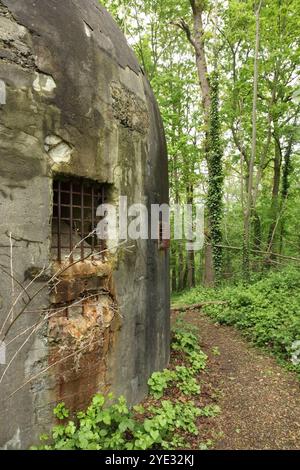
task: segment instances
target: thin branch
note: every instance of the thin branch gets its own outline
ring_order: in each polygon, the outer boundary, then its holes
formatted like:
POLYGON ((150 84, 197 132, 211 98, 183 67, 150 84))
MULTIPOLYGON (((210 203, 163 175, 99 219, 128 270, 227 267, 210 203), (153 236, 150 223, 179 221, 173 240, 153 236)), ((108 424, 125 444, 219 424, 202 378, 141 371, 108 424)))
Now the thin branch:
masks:
MULTIPOLYGON (((19 317, 20 313, 13 319, 10 325, 5 333, 3 337, 2 337, 4 329, 5 326, 8 321, 13 313, 15 307, 21 298, 23 294, 23 292, 21 292, 16 298, 12 305, 11 309, 10 309, 6 318, 0 330, 0 337, 1 341, 3 341, 12 327, 13 325, 19 317)), ((44 267, 39 274, 36 275, 28 285, 25 290, 27 290, 40 278, 45 271, 47 269, 44 267)), ((21 313, 22 313, 26 310, 27 306, 31 303, 34 298, 34 296, 30 297, 28 303, 21 309, 21 313)))
POLYGON ((33 376, 25 382, 19 388, 9 395, 8 399, 12 398, 13 396, 21 390, 27 385, 57 365, 78 354, 86 350, 90 346, 99 342, 99 339, 89 343, 82 348, 70 354, 50 365, 44 369, 34 376, 33 376))
MULTIPOLYGON (((94 294, 89 296, 82 298, 81 299, 59 309, 45 309, 41 310, 41 314, 48 312, 49 312, 47 315, 37 322, 23 331, 13 338, 8 342, 6 344, 7 347, 15 341, 36 327, 43 324, 44 323, 58 314, 63 312, 66 308, 71 308, 80 304, 84 301, 91 299, 98 296, 100 294, 94 294)), ((30 312, 33 313, 39 313, 37 312, 30 312)))
MULTIPOLYGON (((267 252, 262 250, 250 249, 249 251, 253 253, 257 253, 265 255, 269 255, 283 259, 289 260, 297 262, 300 262, 300 258, 293 257, 289 256, 287 256, 272 252, 267 252)), ((217 246, 224 249, 228 249, 238 251, 242 251, 243 249, 243 247, 230 246, 228 245, 218 244, 220 245, 215 245, 217 246)))
MULTIPOLYGON (((12 234, 10 231, 9 235, 10 247, 10 266, 11 284, 11 295, 12 303, 15 295, 14 277, 13 262, 13 247, 12 234)), ((13 315, 14 311, 12 309, 12 317, 13 315)))
MULTIPOLYGON (((11 365, 14 361, 18 355, 28 342, 33 335, 42 325, 46 321, 53 316, 57 315, 57 311, 54 314, 44 319, 37 323, 32 327, 26 330, 26 332, 33 328, 33 329, 29 335, 15 353, 12 358, 7 365, 0 379, 0 384, 1 384, 5 376, 11 365)), ((21 310, 17 316, 13 321, 7 330, 4 336, 4 340, 6 338, 12 326, 21 315, 26 311, 28 306, 35 297, 41 293, 43 289, 49 285, 57 276, 62 274, 73 266, 82 261, 83 260, 77 260, 58 272, 41 288, 33 295, 27 305, 23 308, 21 310)), ((98 253, 90 253, 85 259, 93 255, 94 256, 111 250, 112 249, 118 248, 122 245, 127 242, 126 240, 113 248, 103 250, 98 253)), ((23 336, 24 332, 18 336, 23 336)), ((133 247, 128 247, 128 249, 132 248, 133 247)), ((85 300, 84 298, 80 301, 85 300)), ((66 308, 64 306, 63 310, 66 308)))
MULTIPOLYGON (((110 249, 106 249, 97 253, 91 252, 86 256, 82 259, 77 260, 69 264, 60 270, 55 273, 47 283, 46 283, 32 295, 29 303, 23 307, 8 328, 4 336, 4 340, 8 334, 12 327, 22 314, 26 311, 29 304, 46 288, 58 279, 59 275, 60 276, 70 269, 70 268, 79 263, 85 261, 92 256, 96 256, 104 253, 110 251, 110 249)), ((127 242, 126 241, 116 246, 116 248, 127 242)), ((31 284, 42 274, 38 274, 40 275, 29 284, 31 284)), ((3 326, 0 332, 0 336, 3 331, 3 326)), ((56 283, 54 289, 58 284, 56 283)))
POLYGON ((14 354, 11 359, 6 366, 0 378, 0 386, 7 372, 14 361, 18 355, 25 346, 29 341, 38 328, 35 328, 24 341, 14 354))
POLYGON ((24 341, 15 353, 7 365, 1 376, 0 381, 0 385, 12 364, 33 335, 40 329, 45 322, 52 318, 56 316, 67 308, 69 308, 73 306, 75 306, 87 300, 96 296, 96 294, 85 298, 81 299, 73 304, 72 306, 72 304, 67 307, 65 306, 59 310, 52 314, 47 316, 39 322, 38 322, 34 325, 23 332, 21 333, 7 344, 6 346, 7 346, 13 342, 17 338, 22 336, 26 333, 32 329, 31 333, 29 335, 24 341))
POLYGON ((194 48, 195 50, 197 46, 194 39, 192 36, 192 34, 189 26, 182 18, 176 22, 169 23, 179 28, 183 31, 184 31, 186 35, 188 40, 194 48))
POLYGON ((206 306, 215 305, 226 305, 230 302, 224 301, 206 301, 208 302, 204 302, 191 305, 179 306, 172 306, 171 309, 172 312, 183 312, 189 310, 195 310, 200 309, 206 306))
MULTIPOLYGON (((13 275, 14 282, 23 290, 24 294, 26 294, 27 295, 29 300, 30 300, 30 296, 28 292, 27 291, 26 287, 24 287, 20 281, 14 276, 13 275)), ((11 278, 11 273, 10 273, 4 268, 0 264, 0 270, 9 277, 11 278)))

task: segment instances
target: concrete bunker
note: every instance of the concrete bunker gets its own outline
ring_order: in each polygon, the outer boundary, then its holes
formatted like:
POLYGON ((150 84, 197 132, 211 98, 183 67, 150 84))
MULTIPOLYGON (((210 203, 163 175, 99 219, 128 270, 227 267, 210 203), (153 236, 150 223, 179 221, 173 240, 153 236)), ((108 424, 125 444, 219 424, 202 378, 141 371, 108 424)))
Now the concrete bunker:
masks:
POLYGON ((117 202, 119 196, 127 196, 128 204, 142 203, 149 207, 168 202, 168 180, 166 147, 160 115, 149 84, 120 30, 97 0, 50 0, 0 0, 0 218, 0 341, 5 347, 5 360, 0 366, 0 448, 27 448, 52 422, 52 407, 61 399, 74 410, 86 406, 94 393, 111 391, 118 395, 123 394, 132 403, 138 402, 147 393, 147 381, 152 372, 166 367, 169 357, 169 300, 168 251, 160 248, 160 240, 129 240, 115 248, 108 246, 106 251, 92 233, 96 222, 95 206, 101 201, 117 202))

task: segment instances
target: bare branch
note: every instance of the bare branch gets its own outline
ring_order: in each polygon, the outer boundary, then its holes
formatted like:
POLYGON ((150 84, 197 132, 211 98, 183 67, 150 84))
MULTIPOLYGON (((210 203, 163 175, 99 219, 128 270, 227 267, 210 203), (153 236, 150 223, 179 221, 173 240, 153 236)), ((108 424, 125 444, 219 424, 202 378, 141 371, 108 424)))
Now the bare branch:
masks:
MULTIPOLYGON (((10 231, 9 235, 10 247, 10 265, 11 283, 11 293, 12 303, 15 295, 14 277, 13 262, 13 247, 12 234, 10 231)), ((12 316, 13 314, 13 309, 12 311, 12 316)))
MULTIPOLYGON (((4 328, 6 324, 10 318, 13 313, 15 307, 21 298, 23 294, 23 292, 21 292, 16 298, 12 305, 11 309, 10 309, 6 318, 4 321, 0 330, 0 336, 1 340, 4 340, 13 325, 19 317, 20 313, 13 319, 10 325, 4 335, 3 334, 4 328)), ((39 278, 45 272, 46 268, 44 267, 39 274, 36 275, 34 279, 30 282, 26 288, 27 291, 39 278)), ((34 298, 29 296, 29 300, 27 304, 21 309, 21 313, 23 313, 34 298)))
MULTIPOLYGON (((262 250, 250 249, 249 251, 253 253, 263 254, 265 255, 269 255, 283 259, 288 260, 294 261, 296 262, 300 262, 300 258, 293 257, 289 256, 282 255, 278 253, 271 252, 267 252, 262 250)), ((228 249, 236 251, 242 251, 243 249, 243 247, 230 246, 221 244, 217 245, 217 246, 224 249, 228 249)))
MULTIPOLYGON (((13 338, 8 342, 6 344, 7 347, 15 341, 33 329, 40 326, 47 321, 52 318, 63 312, 66 308, 71 308, 80 304, 84 301, 91 299, 98 296, 98 294, 95 294, 88 296, 80 299, 80 300, 74 302, 67 306, 68 307, 64 306, 62 308, 58 309, 45 309, 41 310, 41 314, 48 312, 49 312, 47 315, 37 322, 23 331, 13 338)), ((30 312, 33 313, 39 313, 37 312, 30 312)))
POLYGON ((208 302, 203 302, 191 305, 179 306, 173 306, 171 307, 171 311, 175 313, 176 312, 183 312, 189 310, 197 310, 202 308, 206 306, 215 305, 226 305, 230 302, 226 301, 206 301, 208 302))
MULTIPOLYGON (((28 305, 41 293, 44 289, 49 287, 53 282, 57 281, 58 277, 62 275, 72 267, 77 264, 86 260, 92 256, 96 256, 104 253, 110 251, 110 249, 106 249, 97 253, 91 252, 86 256, 82 259, 79 259, 69 264, 58 271, 53 275, 49 281, 48 281, 39 289, 32 295, 30 300, 27 305, 24 306, 14 319, 8 328, 4 336, 4 340, 8 334, 12 327, 23 313, 27 310, 28 305)), ((36 278, 31 281, 30 285, 34 283, 41 275, 41 272, 36 278)), ((1 329, 0 336, 3 332, 4 324, 1 329)), ((58 286, 57 282, 52 288, 52 289, 58 286)), ((120 243, 116 248, 122 245, 124 243, 120 243)), ((5 325, 7 321, 6 319, 5 325)))
POLYGON ((57 365, 64 362, 68 359, 75 356, 80 353, 86 350, 90 346, 99 342, 99 340, 97 340, 87 344, 82 348, 70 354, 50 365, 44 369, 34 376, 33 376, 25 382, 16 390, 12 393, 10 394, 8 398, 12 397, 21 390, 27 385, 57 365))
MULTIPOLYGON (((30 296, 28 292, 27 293, 27 288, 23 286, 21 282, 14 276, 13 275, 14 281, 23 291, 25 295, 26 294, 27 295, 29 300, 30 300, 30 296)), ((1 264, 0 266, 0 270, 9 277, 11 277, 11 273, 9 273, 1 264)))
MULTIPOLYGON (((7 365, 1 376, 0 380, 0 384, 1 384, 7 372, 14 361, 33 335, 37 332, 40 327, 47 321, 54 316, 58 314, 59 310, 52 314, 45 317, 34 325, 28 328, 12 339, 9 343, 10 344, 18 338, 22 336, 32 330, 29 335, 24 341, 15 353, 7 365)), ((42 292, 44 288, 49 287, 49 285, 63 273, 78 263, 84 261, 80 259, 69 264, 61 269, 55 273, 49 281, 48 281, 30 297, 28 303, 21 310, 10 325, 4 334, 3 339, 5 339, 13 325, 21 315, 25 312, 32 301, 35 298, 42 292)), ((114 247, 103 250, 97 253, 92 252, 83 259, 85 260, 92 256, 96 256, 108 251, 118 248, 128 242, 125 240, 124 242, 120 243, 114 247)), ((6 320, 2 326, 2 331, 7 321, 11 314, 11 309, 6 320)), ((42 272, 34 279, 31 281, 30 285, 44 272, 45 267, 42 272)), ((79 303, 86 299, 80 299, 79 303)), ((131 246, 126 248, 130 249, 134 247, 131 246)), ((16 304, 18 300, 18 297, 14 303, 16 304)), ((63 310, 67 307, 64 307, 60 310, 63 310)))
MULTIPOLYGON (((7 346, 11 344, 11 343, 31 330, 32 330, 28 337, 24 341, 15 353, 7 365, 0 378, 0 385, 12 364, 33 335, 42 327, 45 322, 54 317, 66 309, 66 306, 63 307, 52 314, 48 315, 44 318, 24 331, 7 343, 7 346)), ((98 296, 95 294, 90 296, 83 298, 73 304, 69 305, 69 308, 77 305, 89 299, 98 296)))

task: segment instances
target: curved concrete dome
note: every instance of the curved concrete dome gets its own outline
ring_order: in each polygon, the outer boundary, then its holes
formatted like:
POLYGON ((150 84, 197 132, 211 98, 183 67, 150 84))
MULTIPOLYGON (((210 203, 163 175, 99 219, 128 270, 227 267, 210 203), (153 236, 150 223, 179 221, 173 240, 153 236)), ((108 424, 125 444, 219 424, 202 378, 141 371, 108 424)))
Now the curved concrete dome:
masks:
MULTIPOLYGON (((7 364, 13 357, 17 349, 22 346, 0 385, 0 421, 7 423, 0 429, 0 448, 23 448, 33 443, 41 431, 50 429, 53 405, 62 399, 74 410, 86 406, 94 392, 111 390, 117 395, 124 394, 133 404, 147 393, 147 381, 152 372, 167 366, 169 356, 169 299, 168 254, 155 240, 130 241, 100 261, 83 260, 60 276, 57 289, 42 288, 51 274, 47 269, 38 279, 34 280, 43 267, 50 265, 52 271, 67 260, 53 260, 54 183, 61 178, 98 184, 105 189, 108 202, 117 202, 120 195, 128 197, 128 204, 143 203, 150 209, 150 204, 168 203, 167 155, 161 118, 149 84, 123 35, 105 9, 95 0, 0 0, 0 215, 1 219, 0 242, 0 328, 20 287, 19 283, 12 286, 10 273, 12 245, 14 275, 18 282, 30 286, 31 293, 41 290, 19 317, 22 300, 14 307, 15 322, 3 331, 7 331, 5 342, 15 339, 5 351, 7 364), (7 397, 20 388, 12 400, 7 397), (39 320, 39 329, 32 330, 39 320), (90 337, 94 340, 87 346, 90 337)), ((0 377, 5 369, 0 364, 0 377)))

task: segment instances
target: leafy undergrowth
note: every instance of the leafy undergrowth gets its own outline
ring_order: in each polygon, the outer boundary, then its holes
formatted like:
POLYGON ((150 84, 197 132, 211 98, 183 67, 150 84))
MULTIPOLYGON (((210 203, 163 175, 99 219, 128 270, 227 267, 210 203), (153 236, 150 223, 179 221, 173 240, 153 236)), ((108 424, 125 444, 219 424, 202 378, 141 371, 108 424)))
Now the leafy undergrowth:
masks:
POLYGON ((234 325, 241 330, 245 336, 257 345, 266 349, 291 369, 300 374, 300 272, 296 269, 289 268, 280 272, 271 273, 263 279, 247 286, 242 284, 232 287, 224 287, 217 289, 204 289, 199 287, 175 296, 172 301, 177 305, 189 305, 209 301, 221 300, 229 303, 220 305, 210 305, 203 307, 206 313, 221 324, 234 325))
POLYGON ((79 412, 73 419, 63 403, 59 404, 54 411, 55 416, 61 423, 53 428, 50 436, 41 436, 42 446, 32 449, 47 450, 135 450, 158 449, 208 449, 213 445, 211 428, 214 417, 220 413, 220 409, 208 392, 201 392, 205 387, 201 378, 201 373, 205 370, 207 363, 207 357, 200 349, 197 334, 192 326, 185 325, 182 321, 178 320, 173 333, 172 351, 170 367, 161 372, 155 372, 149 380, 149 397, 142 404, 130 409, 122 396, 116 403, 111 395, 106 397, 96 394, 87 410, 79 412))

